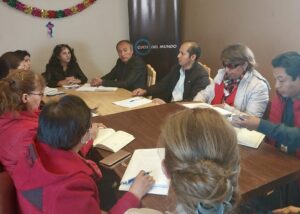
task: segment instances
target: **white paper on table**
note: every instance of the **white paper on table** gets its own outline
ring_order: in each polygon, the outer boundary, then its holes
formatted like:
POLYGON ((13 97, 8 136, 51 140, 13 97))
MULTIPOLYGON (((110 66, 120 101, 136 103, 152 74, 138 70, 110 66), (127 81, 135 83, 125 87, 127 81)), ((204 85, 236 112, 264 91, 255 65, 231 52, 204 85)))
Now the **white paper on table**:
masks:
POLYGON ((60 91, 56 88, 45 87, 44 94, 44 95, 49 96, 53 96, 63 94, 65 93, 62 91, 60 91))
POLYGON ((91 92, 95 91, 110 92, 115 91, 119 88, 115 87, 107 87, 101 86, 95 87, 97 86, 91 86, 90 83, 87 83, 85 84, 80 87, 76 89, 76 91, 80 91, 91 92))
POLYGON ((69 85, 63 85, 62 87, 65 89, 75 89, 80 87, 80 85, 78 84, 73 84, 69 85))
POLYGON ((133 97, 131 98, 119 101, 118 101, 112 103, 123 107, 132 108, 142 105, 143 105, 153 102, 151 101, 153 100, 142 97, 133 97))
POLYGON ((118 190, 128 191, 132 183, 128 184, 122 184, 122 182, 127 181, 132 178, 136 177, 138 173, 142 170, 146 172, 150 172, 149 176, 150 175, 154 177, 155 183, 148 193, 155 194, 164 195, 168 195, 169 185, 169 181, 165 175, 162 170, 161 163, 164 158, 165 152, 165 148, 156 148, 152 149, 139 149, 135 150, 133 154, 125 172, 121 180, 121 184, 118 190))
POLYGON ((211 104, 203 103, 183 103, 185 104, 180 104, 187 108, 191 109, 198 108, 209 108, 213 109, 222 115, 227 116, 227 117, 232 115, 232 112, 226 110, 219 107, 210 105, 211 104))

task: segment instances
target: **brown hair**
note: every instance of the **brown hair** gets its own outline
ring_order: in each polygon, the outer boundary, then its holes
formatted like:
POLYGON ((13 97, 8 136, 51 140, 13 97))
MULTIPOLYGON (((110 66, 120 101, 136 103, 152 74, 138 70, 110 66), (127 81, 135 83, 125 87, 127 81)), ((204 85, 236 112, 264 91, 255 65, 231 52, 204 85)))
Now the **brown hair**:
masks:
POLYGON ((236 65, 239 64, 244 64, 246 61, 248 64, 246 71, 252 71, 256 65, 255 57, 251 49, 248 47, 242 44, 236 43, 238 44, 233 44, 226 47, 222 52, 220 57, 222 62, 228 64, 226 63, 231 63, 236 65))
POLYGON ((165 154, 164 166, 171 180, 171 188, 174 193, 178 204, 182 206, 186 213, 195 213, 197 207, 200 203, 205 206, 212 207, 217 204, 224 202, 228 196, 232 192, 232 202, 237 202, 239 197, 238 190, 238 177, 240 169, 240 159, 236 134, 233 128, 225 118, 212 109, 194 109, 180 112, 173 115, 168 119, 162 130, 160 142, 166 149, 165 154))
POLYGON ((15 112, 19 111, 26 110, 26 105, 22 101, 22 95, 25 93, 29 93, 37 89, 44 90, 45 84, 43 77, 39 74, 34 73, 31 71, 27 71, 18 69, 16 70, 12 70, 7 77, 0 80, 0 115, 6 112, 15 112))

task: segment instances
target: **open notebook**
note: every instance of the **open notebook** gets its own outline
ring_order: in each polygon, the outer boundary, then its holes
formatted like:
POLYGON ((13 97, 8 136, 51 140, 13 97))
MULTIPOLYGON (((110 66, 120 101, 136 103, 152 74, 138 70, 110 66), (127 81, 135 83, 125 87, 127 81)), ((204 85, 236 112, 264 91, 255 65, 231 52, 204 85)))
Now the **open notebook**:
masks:
POLYGON ((154 149, 139 149, 135 150, 126 170, 121 180, 121 184, 118 190, 128 191, 132 183, 126 185, 126 182, 135 177, 142 169, 146 172, 150 172, 149 174, 154 177, 155 183, 152 188, 148 193, 163 195, 167 195, 169 188, 169 181, 163 172, 161 167, 161 163, 164 158, 165 150, 164 148, 156 148, 154 149))
POLYGON ((114 129, 110 128, 104 128, 106 129, 101 128, 100 130, 99 128, 95 141, 94 139, 93 145, 99 148, 113 152, 117 152, 133 140, 135 139, 134 136, 126 132, 122 131, 115 131, 114 129))

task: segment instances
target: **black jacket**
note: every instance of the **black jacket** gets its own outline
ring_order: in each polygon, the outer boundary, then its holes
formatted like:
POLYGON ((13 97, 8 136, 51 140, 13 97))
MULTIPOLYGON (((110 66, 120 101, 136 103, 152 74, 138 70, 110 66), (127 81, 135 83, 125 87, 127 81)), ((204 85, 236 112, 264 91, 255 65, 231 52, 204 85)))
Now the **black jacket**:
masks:
POLYGON ((116 64, 113 69, 109 73, 102 77, 103 81, 102 85, 104 86, 111 87, 115 87, 124 88, 131 91, 138 88, 144 88, 146 87, 147 75, 147 71, 146 66, 144 62, 140 57, 136 56, 132 56, 128 61, 126 64, 119 59, 118 59, 116 64))
MULTIPOLYGON (((183 97, 183 101, 192 101, 194 97, 200 91, 206 88, 209 83, 209 76, 207 71, 199 63, 195 62, 190 70, 185 70, 184 90, 183 97)), ((162 99, 167 102, 170 102, 172 98, 172 93, 179 79, 180 75, 180 70, 181 66, 178 64, 173 66, 170 72, 158 83, 146 89, 147 91, 147 95, 158 97, 162 99)))

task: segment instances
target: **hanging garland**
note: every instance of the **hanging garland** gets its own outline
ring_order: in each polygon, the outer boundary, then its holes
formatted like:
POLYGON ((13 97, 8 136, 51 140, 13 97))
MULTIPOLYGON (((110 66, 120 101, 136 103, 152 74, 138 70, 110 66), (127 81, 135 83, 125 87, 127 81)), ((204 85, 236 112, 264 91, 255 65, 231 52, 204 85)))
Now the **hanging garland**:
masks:
POLYGON ((15 0, 1 0, 6 3, 10 6, 18 10, 30 15, 43 18, 47 18, 51 19, 56 18, 61 18, 73 15, 85 9, 94 3, 97 0, 84 0, 83 2, 69 8, 58 10, 49 10, 41 9, 27 5, 19 1, 15 0))

